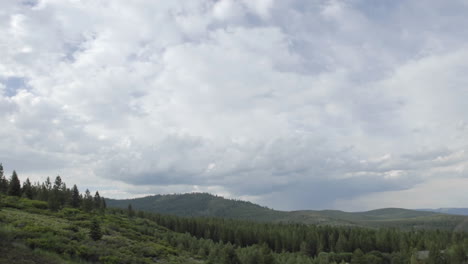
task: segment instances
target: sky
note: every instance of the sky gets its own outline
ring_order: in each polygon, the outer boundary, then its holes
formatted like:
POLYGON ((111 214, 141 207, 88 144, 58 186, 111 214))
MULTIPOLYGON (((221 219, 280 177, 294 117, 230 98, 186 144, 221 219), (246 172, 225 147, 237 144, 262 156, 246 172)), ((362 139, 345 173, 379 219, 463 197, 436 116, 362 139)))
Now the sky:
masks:
POLYGON ((231 198, 247 200, 280 210, 313 209, 335 209, 357 211, 388 207, 421 208, 468 207, 468 19, 468 2, 464 0, 386 1, 362 0, 176 0, 169 1, 78 0, 8 0, 0 2, 0 159, 8 177, 15 168, 21 180, 43 181, 46 177, 60 175, 68 185, 77 184, 81 189, 99 190, 103 197, 126 198, 169 193, 207 192, 231 198))

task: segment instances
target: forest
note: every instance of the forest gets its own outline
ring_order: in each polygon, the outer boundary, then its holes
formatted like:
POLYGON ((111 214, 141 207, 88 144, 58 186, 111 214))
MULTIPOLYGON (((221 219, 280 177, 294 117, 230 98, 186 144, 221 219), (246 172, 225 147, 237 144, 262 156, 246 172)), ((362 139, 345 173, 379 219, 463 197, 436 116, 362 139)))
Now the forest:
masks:
POLYGON ((7 178, 0 163, 0 263, 207 263, 238 264, 304 263, 322 264, 327 263, 378 264, 426 264, 456 264, 467 263, 468 235, 463 231, 418 229, 402 230, 395 228, 368 228, 345 226, 323 226, 293 223, 273 223, 210 217, 184 217, 154 213, 133 209, 132 203, 125 208, 107 208, 105 199, 96 191, 93 195, 88 189, 82 194, 75 184, 70 189, 59 175, 52 182, 49 177, 43 182, 31 183, 28 178, 22 182, 15 171, 7 178))

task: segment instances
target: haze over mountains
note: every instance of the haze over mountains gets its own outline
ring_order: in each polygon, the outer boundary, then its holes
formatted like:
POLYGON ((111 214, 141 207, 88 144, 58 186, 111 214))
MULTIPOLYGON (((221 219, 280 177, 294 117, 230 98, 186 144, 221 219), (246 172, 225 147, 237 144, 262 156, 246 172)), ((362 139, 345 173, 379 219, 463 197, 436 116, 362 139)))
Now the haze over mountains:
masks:
POLYGON ((427 210, 413 210, 398 208, 387 208, 361 212, 347 212, 336 210, 309 210, 283 211, 275 210, 245 201, 233 200, 205 193, 188 193, 186 194, 156 195, 140 198, 119 200, 107 199, 108 207, 126 208, 130 203, 134 209, 145 211, 189 217, 216 217, 273 222, 289 222, 310 224, 329 225, 375 227, 397 227, 405 229, 420 228, 430 228, 468 230, 468 216, 453 215, 443 212, 434 212, 427 210))
POLYGON ((441 213, 445 214, 460 215, 468 216, 468 208, 439 208, 437 209, 417 209, 420 211, 425 211, 441 213))

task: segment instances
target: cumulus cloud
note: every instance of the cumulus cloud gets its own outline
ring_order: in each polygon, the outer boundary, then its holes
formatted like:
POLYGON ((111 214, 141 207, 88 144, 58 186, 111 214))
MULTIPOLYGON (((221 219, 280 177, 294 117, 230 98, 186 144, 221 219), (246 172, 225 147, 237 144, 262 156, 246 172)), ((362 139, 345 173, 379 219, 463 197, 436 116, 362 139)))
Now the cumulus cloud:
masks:
POLYGON ((69 180, 116 198, 156 193, 207 191, 235 198, 245 198, 280 209, 333 208, 356 210, 387 206, 424 207, 411 195, 435 192, 449 197, 443 200, 429 199, 439 206, 451 206, 457 195, 447 190, 466 179, 467 117, 468 80, 466 76, 468 55, 466 21, 467 4, 462 1, 439 2, 395 1, 384 3, 369 1, 331 1, 209 0, 157 2, 137 1, 8 1, 0 4, 0 134, 0 159, 9 171, 14 168, 35 179, 59 173, 69 180), (397 204, 390 201, 400 194, 409 199, 399 199, 397 204))

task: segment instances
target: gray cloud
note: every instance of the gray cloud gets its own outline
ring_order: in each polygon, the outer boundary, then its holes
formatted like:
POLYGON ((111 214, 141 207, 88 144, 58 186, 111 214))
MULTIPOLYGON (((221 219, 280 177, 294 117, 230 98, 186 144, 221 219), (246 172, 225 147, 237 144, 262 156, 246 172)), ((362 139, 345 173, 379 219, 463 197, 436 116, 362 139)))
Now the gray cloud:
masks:
MULTIPOLYGON (((467 4, 463 1, 395 1, 384 3, 363 0, 343 1, 200 0, 187 2, 107 1, 49 1, 1 2, 0 25, 0 80, 0 161, 33 176, 62 173, 88 187, 99 188, 111 196, 130 196, 158 192, 209 191, 232 197, 241 197, 279 208, 335 208, 359 210, 389 205, 395 195, 433 192, 434 183, 442 184, 446 178, 448 186, 466 180, 468 138, 466 137, 468 84, 466 76, 468 54, 466 20, 467 4)), ((416 206, 413 202, 400 201, 399 206, 416 206)))

